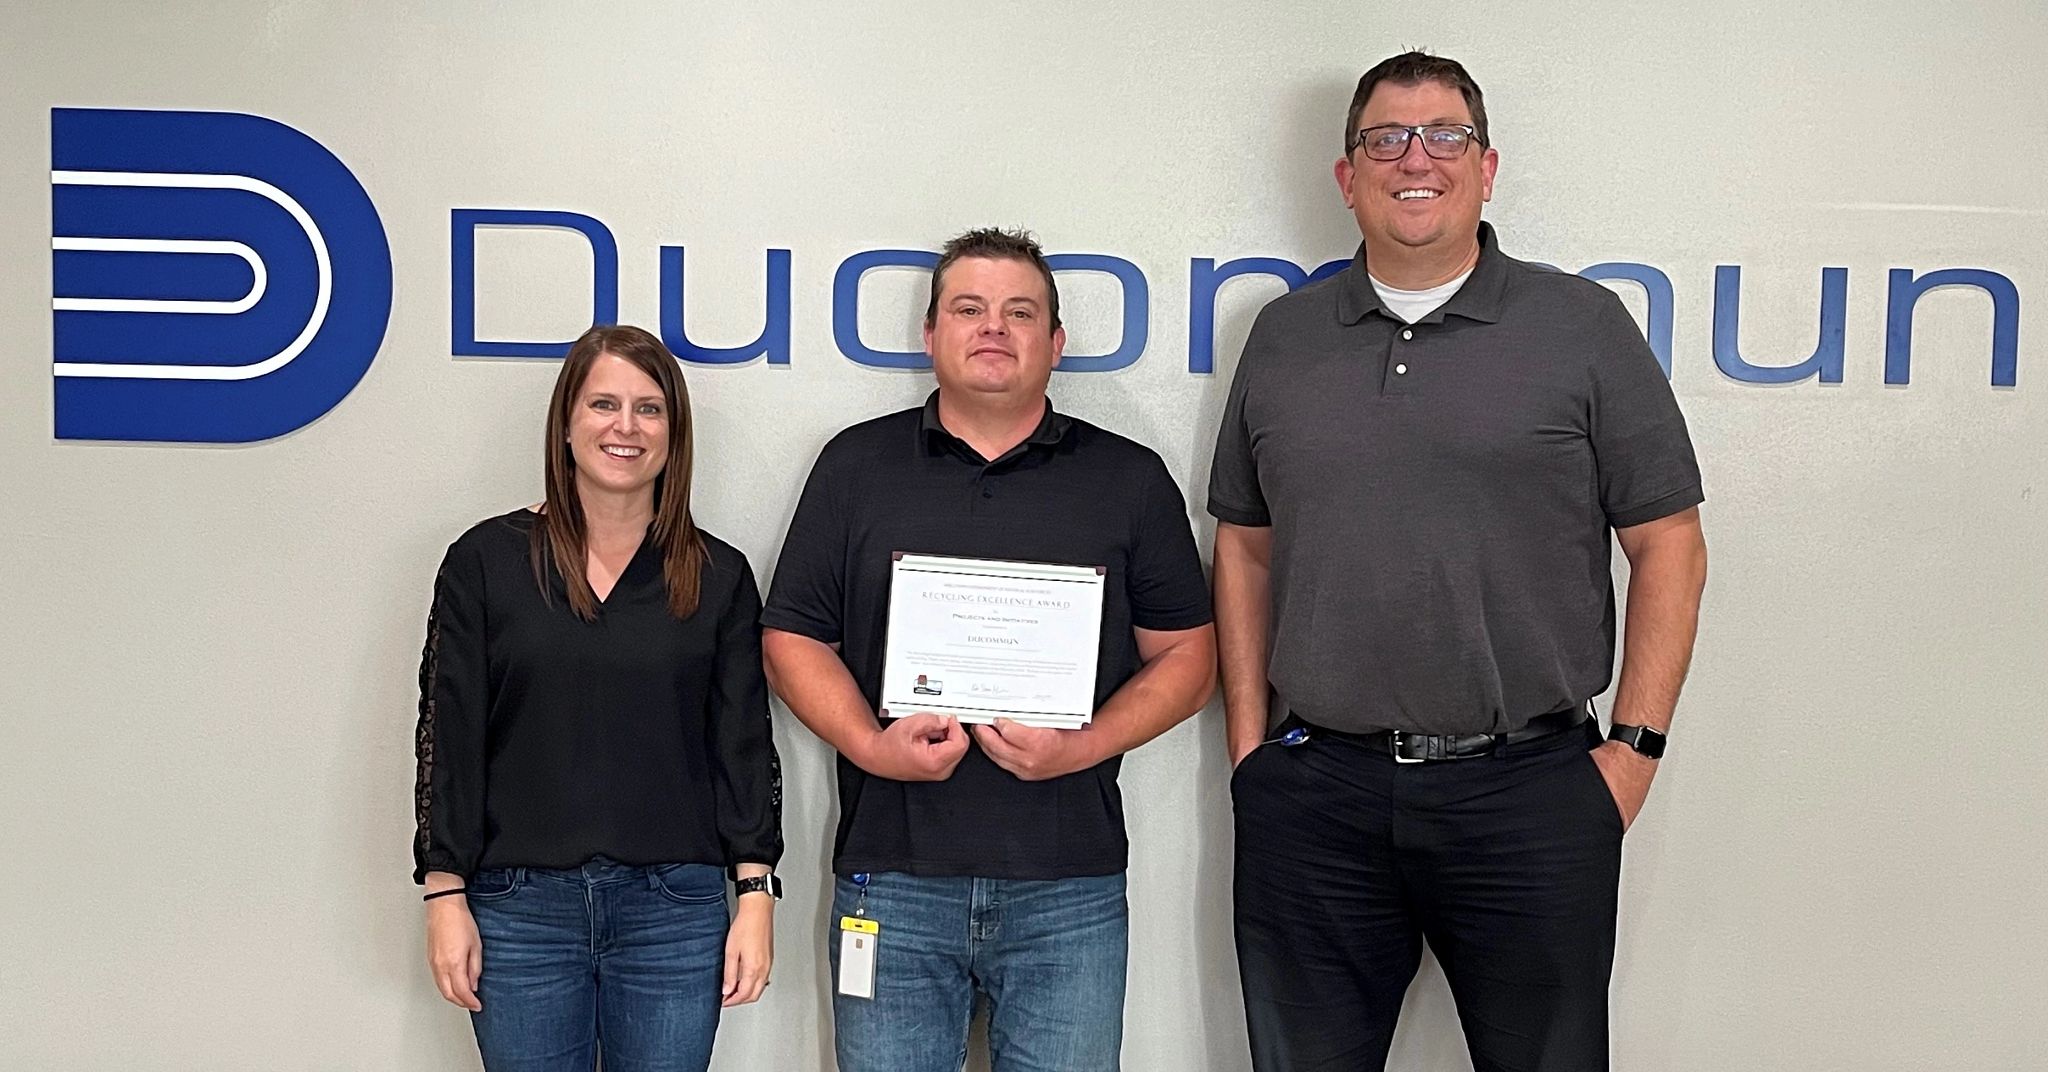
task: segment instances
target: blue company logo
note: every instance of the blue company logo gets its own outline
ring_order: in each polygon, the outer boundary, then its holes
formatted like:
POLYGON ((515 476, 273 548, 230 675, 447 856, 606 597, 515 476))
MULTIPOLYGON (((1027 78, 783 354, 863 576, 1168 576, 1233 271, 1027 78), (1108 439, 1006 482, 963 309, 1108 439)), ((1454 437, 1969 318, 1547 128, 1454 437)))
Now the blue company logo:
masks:
MULTIPOLYGON (((450 214, 452 355, 459 357, 563 357, 570 343, 478 339, 476 324, 476 232, 481 228, 569 230, 581 235, 592 249, 592 323, 617 321, 619 245, 609 227, 596 217, 567 211, 513 209, 456 209, 450 214)), ((1741 384, 1843 383, 1847 352, 1848 268, 1823 267, 1815 347, 1804 359, 1752 361, 1740 345, 1742 267, 1716 265, 1712 281, 1711 356, 1721 374, 1741 384)), ((1945 268, 1923 273, 1894 267, 1886 274, 1882 382, 1896 386, 1910 383, 1916 306, 1928 293, 1946 289, 1977 290, 1991 301, 1989 380, 1993 388, 2016 385, 2020 294, 2010 277, 1983 268, 1945 268)), ((730 366, 764 359, 771 367, 791 364, 791 249, 766 249, 763 328, 753 341, 729 347, 703 345, 686 332, 685 247, 665 245, 658 248, 659 286, 658 331, 666 345, 685 362, 730 366)), ((1269 256, 1224 260, 1190 258, 1186 278, 1187 372, 1214 373, 1219 295, 1233 279, 1267 276, 1294 290, 1345 268, 1349 258, 1311 266, 1269 256)), ((830 319, 835 346, 850 362, 881 369, 926 369, 930 361, 921 351, 878 351, 859 336, 862 277, 876 270, 931 270, 938 254, 908 249, 872 249, 845 256, 833 273, 830 319)), ((1060 372, 1100 372, 1122 369, 1138 361, 1147 346, 1153 289, 1137 263, 1111 254, 1049 254, 1052 271, 1104 273, 1121 284, 1121 332, 1117 346, 1106 354, 1067 354, 1060 372)), ((1580 269, 1581 277, 1638 287, 1645 306, 1644 335, 1668 377, 1673 364, 1675 289, 1669 274, 1649 264, 1615 260, 1580 269)))
POLYGON ((392 261, 382 224, 365 192, 343 163, 310 137, 273 120, 237 113, 53 108, 51 142, 55 427, 59 439, 240 443, 276 437, 307 425, 341 401, 367 371, 384 337, 392 297, 392 261))

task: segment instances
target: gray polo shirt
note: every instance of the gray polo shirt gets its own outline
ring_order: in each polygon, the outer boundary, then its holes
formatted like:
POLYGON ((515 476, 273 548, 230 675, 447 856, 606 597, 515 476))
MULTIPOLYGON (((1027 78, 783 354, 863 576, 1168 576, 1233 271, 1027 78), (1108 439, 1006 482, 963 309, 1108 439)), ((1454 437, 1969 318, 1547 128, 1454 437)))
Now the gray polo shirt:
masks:
POLYGON ((1616 645, 1609 530, 1657 520, 1703 502, 1700 474, 1681 413, 1661 369, 1620 299, 1597 283, 1500 254, 1490 225, 1480 224, 1480 260, 1452 300, 1410 327, 1388 313, 1366 276, 1363 248, 1346 271, 1272 301, 1257 317, 1235 374, 1216 445, 1207 509, 1222 522, 1273 528, 1273 630, 1269 671, 1276 720, 1289 712, 1317 725, 1346 731, 1503 732, 1601 693, 1610 683, 1616 645))

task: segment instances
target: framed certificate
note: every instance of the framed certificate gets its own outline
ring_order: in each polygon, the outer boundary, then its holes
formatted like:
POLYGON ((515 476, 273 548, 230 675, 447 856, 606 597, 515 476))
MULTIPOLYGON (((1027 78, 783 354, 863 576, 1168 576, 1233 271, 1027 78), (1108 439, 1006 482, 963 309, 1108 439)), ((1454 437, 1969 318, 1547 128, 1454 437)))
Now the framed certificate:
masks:
POLYGON ((1000 717, 1035 726, 1076 729, 1092 719, 1106 571, 1104 567, 987 560, 897 552, 894 557, 880 716, 890 719, 924 711, 984 724, 1000 717))

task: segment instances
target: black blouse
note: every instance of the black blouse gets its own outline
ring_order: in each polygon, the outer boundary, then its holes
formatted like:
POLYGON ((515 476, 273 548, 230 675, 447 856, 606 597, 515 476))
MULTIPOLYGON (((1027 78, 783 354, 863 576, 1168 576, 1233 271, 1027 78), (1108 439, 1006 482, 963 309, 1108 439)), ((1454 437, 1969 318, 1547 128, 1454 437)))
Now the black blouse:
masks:
POLYGON ((761 598, 744 554, 709 535, 699 608, 684 621, 670 615, 659 547, 644 541, 591 623, 577 618, 553 569, 545 599, 535 582, 527 549, 536 514, 524 509, 477 524, 450 546, 437 577, 421 670, 417 750, 415 882, 434 870, 469 875, 479 869, 516 866, 570 868, 600 854, 627 864, 776 862, 782 853, 780 763, 772 741, 757 622, 761 598))

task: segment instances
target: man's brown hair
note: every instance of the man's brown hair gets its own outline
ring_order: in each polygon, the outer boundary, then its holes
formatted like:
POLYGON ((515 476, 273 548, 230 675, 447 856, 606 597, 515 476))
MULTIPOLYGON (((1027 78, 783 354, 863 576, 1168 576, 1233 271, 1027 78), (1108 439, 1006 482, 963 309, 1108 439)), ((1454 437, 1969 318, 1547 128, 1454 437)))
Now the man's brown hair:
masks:
POLYGON ((1060 329, 1059 298, 1053 274, 1038 243, 1028 231, 981 228, 968 231, 947 241, 932 274, 930 296, 925 317, 926 328, 934 325, 945 272, 955 261, 967 257, 1024 261, 1036 267, 1045 280, 1049 302, 1047 332, 1060 329))
POLYGON ((1432 82, 1458 89, 1470 111, 1478 142, 1483 147, 1490 145, 1487 120, 1481 90, 1463 66, 1454 60, 1417 51, 1410 51, 1381 61, 1361 77, 1351 102, 1343 135, 1344 152, 1347 157, 1354 148, 1359 118, 1375 87, 1383 82, 1399 85, 1415 85, 1432 82))

